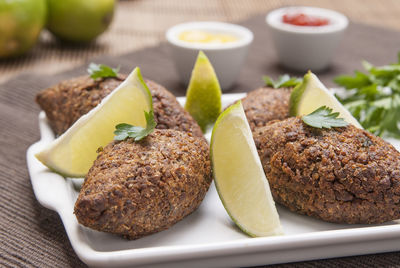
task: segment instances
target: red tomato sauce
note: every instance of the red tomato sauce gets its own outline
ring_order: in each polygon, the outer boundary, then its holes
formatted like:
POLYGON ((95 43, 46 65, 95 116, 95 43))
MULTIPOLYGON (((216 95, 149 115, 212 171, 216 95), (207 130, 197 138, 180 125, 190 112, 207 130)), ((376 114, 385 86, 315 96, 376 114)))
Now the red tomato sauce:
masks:
POLYGON ((329 24, 329 20, 325 18, 310 16, 303 13, 298 13, 294 14, 284 14, 281 20, 285 23, 294 25, 299 26, 324 26, 329 24))

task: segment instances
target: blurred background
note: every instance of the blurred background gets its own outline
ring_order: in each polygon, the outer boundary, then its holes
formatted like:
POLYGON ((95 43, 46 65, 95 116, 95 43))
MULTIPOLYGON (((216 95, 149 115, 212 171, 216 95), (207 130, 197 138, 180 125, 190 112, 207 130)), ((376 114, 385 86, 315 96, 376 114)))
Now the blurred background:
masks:
MULTIPOLYGON (((170 27, 181 22, 210 20, 217 21, 236 22, 250 17, 256 14, 265 14, 270 10, 283 6, 296 5, 304 5, 322 7, 339 11, 348 16, 351 21, 400 30, 398 14, 400 14, 400 0, 392 0, 379 1, 373 0, 246 0, 184 0, 121 0, 115 2, 115 13, 110 27, 94 41, 87 44, 71 44, 64 41, 59 41, 45 29, 41 33, 39 39, 33 47, 24 55, 9 59, 0 59, 0 83, 22 72, 27 72, 39 74, 52 74, 78 66, 91 58, 100 55, 119 55, 146 47, 156 45, 165 40, 165 31, 170 27)), ((76 0, 56 0, 60 3, 77 2, 76 0)))

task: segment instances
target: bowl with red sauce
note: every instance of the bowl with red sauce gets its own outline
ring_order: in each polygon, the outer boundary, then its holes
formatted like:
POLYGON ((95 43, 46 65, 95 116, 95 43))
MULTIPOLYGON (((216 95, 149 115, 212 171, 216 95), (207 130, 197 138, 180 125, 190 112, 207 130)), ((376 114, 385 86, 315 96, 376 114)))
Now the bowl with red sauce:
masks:
POLYGON ((290 69, 301 71, 319 71, 328 67, 344 33, 349 23, 347 17, 340 13, 332 10, 314 7, 285 7, 271 11, 266 17, 266 22, 271 33, 275 48, 277 52, 281 64, 290 69))

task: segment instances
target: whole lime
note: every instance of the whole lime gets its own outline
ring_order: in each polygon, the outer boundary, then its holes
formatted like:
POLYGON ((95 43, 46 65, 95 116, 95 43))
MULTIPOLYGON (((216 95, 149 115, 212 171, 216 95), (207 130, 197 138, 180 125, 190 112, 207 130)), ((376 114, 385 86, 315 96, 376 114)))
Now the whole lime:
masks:
POLYGON ((0 58, 3 58, 17 56, 25 52, 34 45, 46 21, 46 0, 0 0, 0 58))
POLYGON ((47 0, 48 4, 48 16, 47 29, 51 32, 58 38, 64 41, 79 43, 83 43, 91 41, 106 30, 112 21, 114 12, 115 0, 47 0))

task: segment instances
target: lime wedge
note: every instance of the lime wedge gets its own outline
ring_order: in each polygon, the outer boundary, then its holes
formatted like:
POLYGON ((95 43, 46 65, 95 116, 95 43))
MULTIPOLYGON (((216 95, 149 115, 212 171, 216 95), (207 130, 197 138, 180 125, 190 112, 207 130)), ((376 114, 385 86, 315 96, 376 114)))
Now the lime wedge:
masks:
POLYGON ((221 114, 216 122, 212 133, 211 144, 211 155, 215 184, 220 198, 226 210, 237 226, 250 236, 261 236, 278 235, 283 234, 279 218, 267 179, 266 178, 252 136, 241 102, 240 101, 230 107, 221 114))
POLYGON ((186 101, 185 108, 197 122, 204 133, 206 131, 208 126, 214 123, 221 111, 221 91, 218 79, 212 66, 206 55, 201 51, 200 51, 193 69, 186 95, 186 101))
POLYGON ((324 105, 330 108, 335 112, 339 112, 339 117, 343 118, 347 123, 352 124, 357 127, 362 129, 362 126, 360 124, 352 115, 336 98, 322 83, 317 76, 309 71, 305 76, 302 83, 295 87, 291 94, 289 104, 289 112, 291 116, 298 116, 305 115, 309 114, 324 105))
POLYGON ((106 145, 113 140, 115 127, 118 123, 127 123, 137 126, 146 127, 146 122, 144 112, 152 111, 152 99, 151 94, 142 77, 139 68, 135 68, 123 83, 122 83, 97 106, 88 113, 75 122, 65 133, 56 139, 47 147, 36 155, 37 159, 39 160, 50 169, 66 177, 81 177, 85 176, 97 156, 97 149, 106 145))

